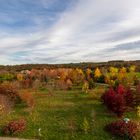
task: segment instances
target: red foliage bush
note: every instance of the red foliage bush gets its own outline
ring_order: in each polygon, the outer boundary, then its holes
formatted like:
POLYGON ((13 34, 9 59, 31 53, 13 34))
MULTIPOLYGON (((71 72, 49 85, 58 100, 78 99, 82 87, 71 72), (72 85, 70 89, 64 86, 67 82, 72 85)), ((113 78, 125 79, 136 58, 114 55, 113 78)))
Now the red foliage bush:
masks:
POLYGON ((25 129, 26 125, 26 121, 23 119, 19 119, 21 120, 12 121, 7 124, 7 125, 2 128, 2 131, 4 135, 14 135, 21 132, 25 129))
POLYGON ((24 92, 26 91, 22 92, 19 94, 19 95, 22 101, 26 103, 28 107, 33 109, 35 105, 35 100, 32 93, 28 92, 24 92))
POLYGON ((116 87, 116 92, 119 94, 124 94, 125 93, 125 89, 123 85, 119 84, 117 88, 116 87))
POLYGON ((136 107, 140 105, 140 85, 139 83, 136 87, 136 90, 134 94, 134 106, 136 106, 136 107))
POLYGON ((2 84, 4 85, 0 85, 0 94, 3 95, 7 96, 11 101, 18 102, 20 101, 20 99, 19 95, 17 91, 12 85, 13 84, 2 84))
POLYGON ((124 97, 126 105, 127 106, 128 106, 132 107, 134 104, 134 96, 131 89, 129 88, 128 88, 125 90, 124 97))
POLYGON ((130 121, 126 123, 125 121, 121 120, 117 121, 111 123, 107 125, 106 124, 106 128, 105 126, 106 130, 110 132, 114 135, 129 139, 130 140, 134 139, 132 138, 135 137, 138 131, 138 127, 137 124, 131 121, 130 121))
POLYGON ((111 100, 116 93, 115 92, 111 86, 109 90, 105 92, 106 93, 102 95, 104 96, 100 97, 103 99, 104 104, 106 104, 108 106, 110 106, 108 105, 112 103, 108 102, 108 100, 111 100))
POLYGON ((125 105, 125 101, 122 95, 120 94, 115 93, 115 91, 111 88, 110 87, 109 91, 106 92, 102 97, 104 103, 107 107, 107 108, 116 114, 117 114, 118 117, 121 117, 125 111, 126 109, 125 105))
POLYGON ((21 86, 24 88, 31 88, 33 84, 33 80, 30 78, 28 78, 21 81, 21 86))
POLYGON ((101 98, 102 98, 103 102, 107 107, 110 110, 116 114, 117 114, 118 117, 121 117, 126 110, 126 107, 132 105, 133 103, 133 99, 132 90, 131 92, 130 88, 126 89, 121 85, 119 85, 116 89, 115 91, 111 86, 109 90, 105 92, 101 98))

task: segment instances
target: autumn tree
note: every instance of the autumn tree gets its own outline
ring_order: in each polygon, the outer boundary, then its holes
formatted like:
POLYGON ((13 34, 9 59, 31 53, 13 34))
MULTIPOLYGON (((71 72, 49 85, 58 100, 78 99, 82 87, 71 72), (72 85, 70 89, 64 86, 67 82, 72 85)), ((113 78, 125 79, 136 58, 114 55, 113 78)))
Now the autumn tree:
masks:
POLYGON ((98 78, 102 75, 100 69, 98 68, 96 68, 94 75, 95 78, 98 78))
POLYGON ((100 83, 104 83, 105 78, 103 74, 101 72, 99 68, 96 68, 94 74, 94 79, 95 81, 100 83))
POLYGON ((73 81, 72 82, 78 85, 78 84, 83 83, 83 82, 85 78, 85 76, 82 70, 83 69, 77 69, 79 68, 75 69, 74 69, 71 71, 69 76, 72 78, 69 78, 73 81))
POLYGON ((134 85, 136 76, 136 71, 135 73, 136 67, 134 65, 129 67, 129 72, 127 76, 127 82, 129 86, 130 86, 134 85))
POLYGON ((91 76, 92 70, 88 68, 86 71, 86 75, 87 79, 88 80, 92 78, 91 76))
POLYGON ((86 93, 88 93, 89 87, 89 85, 87 81, 85 81, 82 87, 82 91, 86 93))

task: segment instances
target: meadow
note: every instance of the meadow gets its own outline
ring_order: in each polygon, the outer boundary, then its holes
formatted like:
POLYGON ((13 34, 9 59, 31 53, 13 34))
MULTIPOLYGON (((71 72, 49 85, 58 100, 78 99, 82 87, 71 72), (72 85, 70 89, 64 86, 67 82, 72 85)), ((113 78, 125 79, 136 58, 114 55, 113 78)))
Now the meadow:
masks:
MULTIPOLYGON (((31 73, 26 74, 20 73, 17 74, 17 79, 12 81, 0 83, 8 88, 11 82, 14 87, 18 92, 18 96, 22 99, 16 103, 11 108, 9 112, 4 112, 1 108, 0 125, 0 134, 2 137, 6 136, 33 139, 33 138, 43 140, 108 140, 120 140, 124 139, 128 140, 133 139, 140 140, 140 132, 136 130, 137 134, 133 137, 129 137, 113 135, 105 129, 106 125, 107 125, 114 121, 120 120, 124 120, 124 118, 128 118, 135 124, 137 124, 139 130, 139 126, 140 118, 136 106, 131 106, 127 105, 127 110, 121 112, 121 116, 117 116, 115 111, 111 110, 103 101, 102 97, 109 89, 111 87, 115 86, 115 77, 113 72, 113 76, 114 81, 108 78, 107 76, 106 83, 100 83, 103 81, 102 74, 101 70, 97 69, 94 72, 94 76, 92 76, 92 72, 89 68, 86 72, 86 82, 85 79, 85 75, 81 70, 77 70, 77 73, 73 71, 69 70, 59 69, 59 71, 56 75, 56 71, 45 71, 45 77, 42 76, 41 72, 33 70, 34 74, 32 72, 33 81, 29 81, 31 73), (22 119, 26 120, 26 125, 25 129, 21 131, 16 129, 12 126, 12 131, 8 129, 9 133, 3 133, 3 126, 9 122, 13 120, 18 120, 22 119), (91 78, 94 78, 93 82, 90 82, 91 78), (65 79, 69 79, 70 74, 71 81, 65 79), (26 76, 26 78, 22 75, 26 76), (38 76, 37 78, 34 76, 38 76), (35 77, 37 80, 36 82, 35 77)), ((132 87, 136 87, 134 81, 134 79, 137 83, 139 79, 135 79, 134 72, 125 75, 129 75, 128 83, 132 82, 132 87)), ((121 73, 116 79, 116 83, 118 84, 118 77, 123 79, 125 74, 124 71, 123 72, 123 77, 121 73)), ((115 107, 118 105, 120 110, 123 105, 116 102, 115 107)), ((123 86, 123 80, 119 81, 123 86)), ((123 91, 121 87, 118 91, 123 91)), ((131 130, 133 133, 133 126, 131 130)), ((126 87, 126 80, 125 82, 124 82, 126 87)), ((130 104, 133 101, 129 101, 130 104)), ((109 77, 111 74, 109 72, 109 77)), ((130 97, 126 100, 130 99, 130 97)), ((139 99, 137 102, 139 103, 139 99)))

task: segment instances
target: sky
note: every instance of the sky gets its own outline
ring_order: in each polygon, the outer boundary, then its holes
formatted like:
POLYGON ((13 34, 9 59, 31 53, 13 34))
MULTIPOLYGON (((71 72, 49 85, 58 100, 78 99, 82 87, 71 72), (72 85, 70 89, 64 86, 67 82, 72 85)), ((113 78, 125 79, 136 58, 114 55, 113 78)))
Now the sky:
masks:
POLYGON ((62 63, 93 62, 98 62, 114 60, 140 60, 140 0, 0 0, 0 65, 26 64, 29 63, 47 63, 51 64, 62 63))

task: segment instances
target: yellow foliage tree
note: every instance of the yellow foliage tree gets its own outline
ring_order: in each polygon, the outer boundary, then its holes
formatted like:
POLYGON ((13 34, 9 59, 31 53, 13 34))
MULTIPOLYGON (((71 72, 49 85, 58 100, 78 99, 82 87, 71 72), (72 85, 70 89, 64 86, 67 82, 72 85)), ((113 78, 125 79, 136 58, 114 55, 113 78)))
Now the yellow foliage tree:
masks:
POLYGON ((73 83, 79 84, 79 83, 83 82, 83 81, 85 77, 84 73, 83 73, 82 69, 80 69, 76 68, 78 69, 73 69, 69 74, 69 76, 73 83))
POLYGON ((123 67, 119 70, 118 77, 118 79, 121 83, 127 76, 127 74, 126 69, 127 68, 123 67))
POLYGON ((94 75, 95 78, 98 78, 102 75, 100 69, 98 68, 96 68, 94 75))
POLYGON ((132 73, 130 72, 135 72, 136 68, 133 64, 131 67, 130 65, 129 72, 132 73))
POLYGON ((137 114, 139 118, 140 116, 140 106, 138 106, 137 109, 137 114))
POLYGON ((23 79, 23 74, 17 74, 17 79, 18 81, 22 81, 23 79))
POLYGON ((110 81, 110 76, 111 75, 107 74, 105 76, 105 83, 108 84, 109 84, 111 80, 110 81))
POLYGON ((118 68, 112 67, 110 67, 109 70, 112 76, 113 76, 117 75, 118 71, 118 68))
POLYGON ((127 77, 127 81, 129 85, 134 85, 134 80, 136 76, 135 69, 137 68, 133 65, 134 66, 130 66, 129 71, 129 75, 127 77))
POLYGON ((83 91, 86 93, 88 93, 89 85, 87 81, 85 81, 83 85, 82 90, 83 91))
POLYGON ((88 68, 86 71, 87 79, 90 79, 91 78, 90 74, 91 76, 92 70, 88 68))

